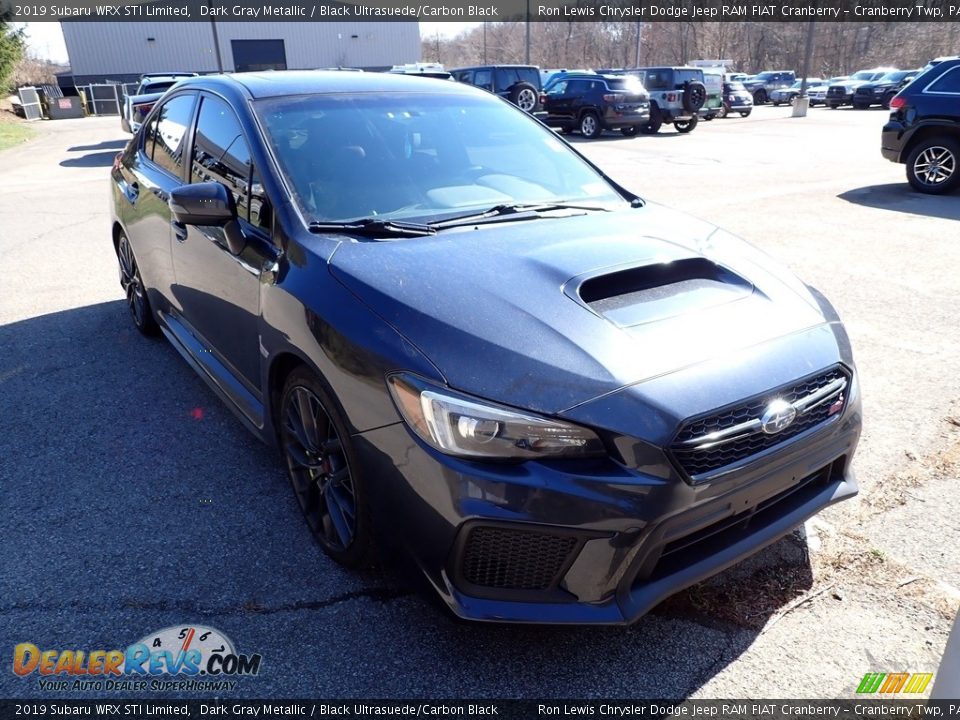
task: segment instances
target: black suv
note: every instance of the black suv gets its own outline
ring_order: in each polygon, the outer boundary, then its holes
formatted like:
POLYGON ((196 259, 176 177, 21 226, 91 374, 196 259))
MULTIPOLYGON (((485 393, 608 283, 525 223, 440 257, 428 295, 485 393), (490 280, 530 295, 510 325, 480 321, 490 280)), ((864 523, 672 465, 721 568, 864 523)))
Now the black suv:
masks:
POLYGON ((532 114, 539 110, 539 102, 542 85, 539 67, 524 65, 486 65, 473 67, 457 68, 450 71, 456 80, 473 85, 503 97, 516 105, 521 109, 532 114))
POLYGON ((543 109, 546 113, 545 123, 566 133, 578 130, 584 137, 592 139, 600 136, 604 130, 619 130, 625 136, 635 136, 648 121, 650 114, 649 96, 637 77, 623 76, 569 73, 548 83, 542 97, 543 109))
POLYGON ((912 81, 890 101, 891 115, 882 131, 881 152, 890 161, 906 164, 907 179, 915 190, 930 194, 944 194, 960 186, 960 172, 957 167, 960 160, 960 57, 930 67, 912 81))
POLYGON ((698 113, 707 101, 707 93, 704 81, 704 74, 702 68, 681 66, 677 67, 652 67, 627 70, 625 74, 639 78, 650 96, 650 120, 640 128, 644 134, 656 134, 664 123, 672 123, 679 133, 690 133, 697 125, 699 118, 698 113))

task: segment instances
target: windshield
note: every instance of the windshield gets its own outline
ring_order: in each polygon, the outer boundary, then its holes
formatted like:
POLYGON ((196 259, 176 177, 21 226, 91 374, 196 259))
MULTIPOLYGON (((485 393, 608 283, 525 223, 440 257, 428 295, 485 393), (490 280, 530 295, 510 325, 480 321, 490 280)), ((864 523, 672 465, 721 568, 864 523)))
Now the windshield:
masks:
POLYGON ((851 79, 856 80, 870 80, 874 79, 877 73, 870 71, 861 71, 854 74, 851 79))
POLYGON ((756 76, 752 79, 759 81, 763 81, 768 80, 773 78, 776 73, 774 72, 762 72, 756 76))
POLYGON ((260 101, 255 105, 281 169, 290 182, 296 201, 309 221, 342 222, 362 218, 436 220, 468 210, 518 203, 578 203, 625 206, 629 204, 596 171, 563 144, 554 133, 528 116, 493 97, 444 94, 394 93, 373 94, 293 96, 260 101))
POLYGON ((899 82, 901 81, 911 74, 911 71, 896 71, 885 74, 879 81, 895 82, 899 82))
POLYGON ((142 84, 137 94, 142 94, 157 93, 165 91, 174 85, 176 81, 162 81, 158 82, 149 82, 142 84))

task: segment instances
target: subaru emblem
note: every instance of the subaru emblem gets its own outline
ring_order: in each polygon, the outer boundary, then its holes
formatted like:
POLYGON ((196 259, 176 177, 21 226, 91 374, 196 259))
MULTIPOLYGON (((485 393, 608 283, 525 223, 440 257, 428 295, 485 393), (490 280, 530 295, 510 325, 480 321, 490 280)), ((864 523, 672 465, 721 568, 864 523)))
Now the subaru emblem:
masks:
POLYGON ((780 399, 776 399, 767 406, 760 419, 762 431, 767 434, 776 434, 782 431, 793 423, 797 413, 796 408, 792 405, 784 400, 780 399))

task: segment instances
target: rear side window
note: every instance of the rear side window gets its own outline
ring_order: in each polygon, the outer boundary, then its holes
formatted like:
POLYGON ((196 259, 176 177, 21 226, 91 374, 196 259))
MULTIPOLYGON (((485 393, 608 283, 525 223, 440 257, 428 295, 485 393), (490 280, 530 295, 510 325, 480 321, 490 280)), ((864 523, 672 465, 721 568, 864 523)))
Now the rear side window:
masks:
POLYGON ((956 67, 941 75, 926 88, 926 91, 943 93, 960 94, 960 67, 956 67))
POLYGON ((478 87, 488 90, 492 90, 492 74, 490 70, 478 70, 474 73, 473 84, 478 87))
POLYGON ((193 93, 175 96, 163 104, 148 130, 145 140, 145 151, 154 163, 179 178, 182 174, 182 156, 184 139, 191 121, 196 97, 193 93))
POLYGON ((539 72, 534 68, 520 68, 517 72, 519 80, 530 84, 539 89, 541 86, 541 81, 539 72))
MULTIPOLYGON (((215 97, 204 96, 201 101, 193 152, 191 174, 192 182, 219 182, 225 185, 234 196, 239 217, 250 221, 251 193, 254 183, 254 171, 249 148, 237 117, 227 103, 215 97)), ((262 186, 258 191, 262 196, 262 186)), ((261 213, 255 213, 256 218, 261 213)))
POLYGON ((670 76, 671 74, 669 70, 651 70, 646 72, 645 76, 643 80, 643 84, 647 89, 654 90, 663 90, 670 89, 670 76))
POLYGON ((507 90, 518 82, 518 78, 516 70, 512 68, 496 68, 496 82, 498 90, 507 90))

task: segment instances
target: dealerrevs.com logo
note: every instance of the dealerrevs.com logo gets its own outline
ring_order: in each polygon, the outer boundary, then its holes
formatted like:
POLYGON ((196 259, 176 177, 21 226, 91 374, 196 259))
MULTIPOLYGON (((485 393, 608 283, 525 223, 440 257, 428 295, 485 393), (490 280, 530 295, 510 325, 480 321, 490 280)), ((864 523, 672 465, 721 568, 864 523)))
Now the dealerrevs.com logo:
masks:
POLYGON ((216 629, 197 625, 170 626, 149 635, 123 650, 43 649, 28 641, 14 646, 13 672, 22 677, 38 676, 39 688, 46 691, 71 691, 76 690, 119 691, 162 690, 191 691, 233 690, 237 684, 236 677, 255 676, 260 672, 261 654, 239 654, 228 637, 216 629))

